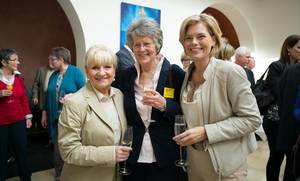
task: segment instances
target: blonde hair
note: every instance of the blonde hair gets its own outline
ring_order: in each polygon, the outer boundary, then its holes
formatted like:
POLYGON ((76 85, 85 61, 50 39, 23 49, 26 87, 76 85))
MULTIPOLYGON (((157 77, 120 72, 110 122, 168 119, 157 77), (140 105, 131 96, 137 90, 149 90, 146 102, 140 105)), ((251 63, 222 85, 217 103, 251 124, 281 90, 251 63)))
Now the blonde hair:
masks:
POLYGON ((212 16, 205 14, 202 14, 198 15, 193 15, 185 19, 181 25, 180 32, 179 40, 182 45, 184 45, 185 38, 187 31, 189 27, 196 24, 201 23, 207 27, 209 33, 215 41, 215 45, 212 49, 210 56, 215 55, 217 51, 218 52, 221 45, 221 39, 222 33, 218 24, 217 20, 212 16))
POLYGON ((221 46, 218 53, 216 54, 216 58, 223 60, 230 60, 233 55, 235 54, 235 49, 228 43, 223 42, 221 45, 221 46))
POLYGON ((85 67, 88 68, 94 64, 99 65, 111 65, 111 64, 115 67, 113 68, 117 68, 117 58, 114 52, 113 52, 109 49, 106 47, 102 45, 95 45, 91 47, 90 47, 87 52, 85 58, 85 67))
POLYGON ((184 51, 181 55, 181 62, 183 62, 185 58, 186 60, 187 58, 191 60, 191 58, 187 55, 186 55, 184 51))

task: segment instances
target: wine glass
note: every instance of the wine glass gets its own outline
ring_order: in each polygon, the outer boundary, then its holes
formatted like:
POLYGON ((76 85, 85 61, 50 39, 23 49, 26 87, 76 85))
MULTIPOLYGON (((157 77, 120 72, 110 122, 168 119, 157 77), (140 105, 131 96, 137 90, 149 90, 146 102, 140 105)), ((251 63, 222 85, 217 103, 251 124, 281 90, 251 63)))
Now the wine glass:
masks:
MULTIPOLYGON (((121 140, 121 145, 130 147, 132 146, 133 134, 133 130, 132 126, 127 126, 127 127, 124 134, 122 141, 121 140)), ((119 174, 122 175, 129 175, 131 174, 131 170, 127 168, 126 167, 126 161, 124 161, 124 165, 123 167, 119 169, 119 174)))
MULTIPOLYGON (((183 115, 177 115, 175 116, 175 120, 174 129, 175 135, 178 135, 182 133, 186 130, 186 122, 183 115)), ((184 167, 186 164, 186 160, 183 159, 182 154, 182 146, 180 146, 180 159, 175 161, 175 165, 179 167, 184 167)))
POLYGON ((66 92, 64 90, 60 89, 58 93, 58 111, 57 109, 58 114, 60 114, 62 110, 64 99, 64 98, 66 94, 66 92))
MULTIPOLYGON (((149 84, 144 85, 143 88, 143 92, 144 96, 151 96, 153 95, 152 92, 154 89, 154 85, 153 81, 150 81, 149 84)), ((148 118, 147 122, 150 124, 151 123, 156 121, 154 120, 152 120, 151 117, 151 108, 153 107, 149 106, 147 108, 148 118)))
POLYGON ((13 85, 7 85, 6 88, 7 90, 12 91, 13 89, 13 85))
MULTIPOLYGON (((10 92, 10 96, 12 94, 13 86, 14 85, 7 85, 6 88, 6 90, 10 92)), ((13 102, 11 98, 9 98, 8 103, 9 103, 13 102)))
POLYGON ((58 100, 61 100, 65 97, 66 93, 64 90, 60 89, 59 91, 59 95, 58 100))

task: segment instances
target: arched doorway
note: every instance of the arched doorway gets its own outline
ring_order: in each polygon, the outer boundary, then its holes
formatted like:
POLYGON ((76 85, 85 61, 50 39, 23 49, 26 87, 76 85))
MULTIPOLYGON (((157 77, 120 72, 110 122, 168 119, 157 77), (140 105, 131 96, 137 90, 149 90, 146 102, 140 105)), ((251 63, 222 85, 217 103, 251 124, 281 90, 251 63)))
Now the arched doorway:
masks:
POLYGON ((25 79, 26 88, 31 88, 36 71, 39 67, 47 64, 48 60, 47 58, 51 48, 58 46, 63 46, 71 50, 72 64, 76 64, 76 53, 75 42, 72 29, 68 19, 60 5, 57 1, 49 0, 38 1, 30 0, 27 1, 12 0, 8 1, 2 1, 0 8, 0 20, 2 27, 0 30, 0 48, 12 48, 16 49, 23 60, 21 63, 20 68, 22 75, 25 79))
POLYGON ((239 39, 237 35, 236 31, 233 25, 229 19, 220 11, 214 8, 210 7, 208 7, 201 13, 204 13, 212 15, 218 22, 223 35, 222 36, 228 39, 230 44, 235 48, 237 48, 240 46, 239 39))

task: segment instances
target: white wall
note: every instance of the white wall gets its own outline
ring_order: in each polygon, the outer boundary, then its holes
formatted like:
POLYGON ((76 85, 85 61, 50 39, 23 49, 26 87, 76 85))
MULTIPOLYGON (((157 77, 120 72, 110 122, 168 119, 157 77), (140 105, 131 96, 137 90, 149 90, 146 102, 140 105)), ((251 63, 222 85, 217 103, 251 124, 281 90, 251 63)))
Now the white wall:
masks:
POLYGON ((178 40, 179 36, 179 27, 184 18, 193 14, 199 14, 206 8, 210 6, 220 10, 231 20, 236 29, 240 40, 240 44, 251 48, 256 56, 257 67, 254 70, 257 79, 269 63, 278 58, 281 46, 283 41, 288 35, 293 34, 300 33, 300 22, 298 19, 300 15, 299 9, 300 5, 300 0, 201 0, 124 0, 126 1, 114 0, 57 0, 64 9, 69 19, 75 18, 79 21, 70 21, 71 24, 80 22, 82 26, 72 25, 76 43, 78 58, 77 62, 79 66, 83 66, 83 51, 78 51, 78 49, 86 49, 95 44, 103 44, 109 47, 114 51, 119 50, 120 24, 120 6, 121 2, 125 2, 150 7, 156 8, 161 10, 161 25, 164 35, 164 44, 162 52, 171 62, 180 65, 179 57, 183 50, 178 40), (67 10, 71 8, 78 15, 70 14, 67 10), (81 38, 76 38, 77 34, 85 37, 81 38), (84 32, 81 34, 77 32, 84 32))

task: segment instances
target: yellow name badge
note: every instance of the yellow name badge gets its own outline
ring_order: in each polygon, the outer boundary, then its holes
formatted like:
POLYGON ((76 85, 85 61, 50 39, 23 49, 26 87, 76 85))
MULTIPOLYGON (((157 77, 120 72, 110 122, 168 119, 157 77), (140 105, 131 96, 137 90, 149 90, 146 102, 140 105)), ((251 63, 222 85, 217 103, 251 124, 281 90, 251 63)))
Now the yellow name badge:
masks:
POLYGON ((164 91, 163 97, 168 98, 174 98, 174 90, 175 89, 166 87, 165 86, 164 91))

